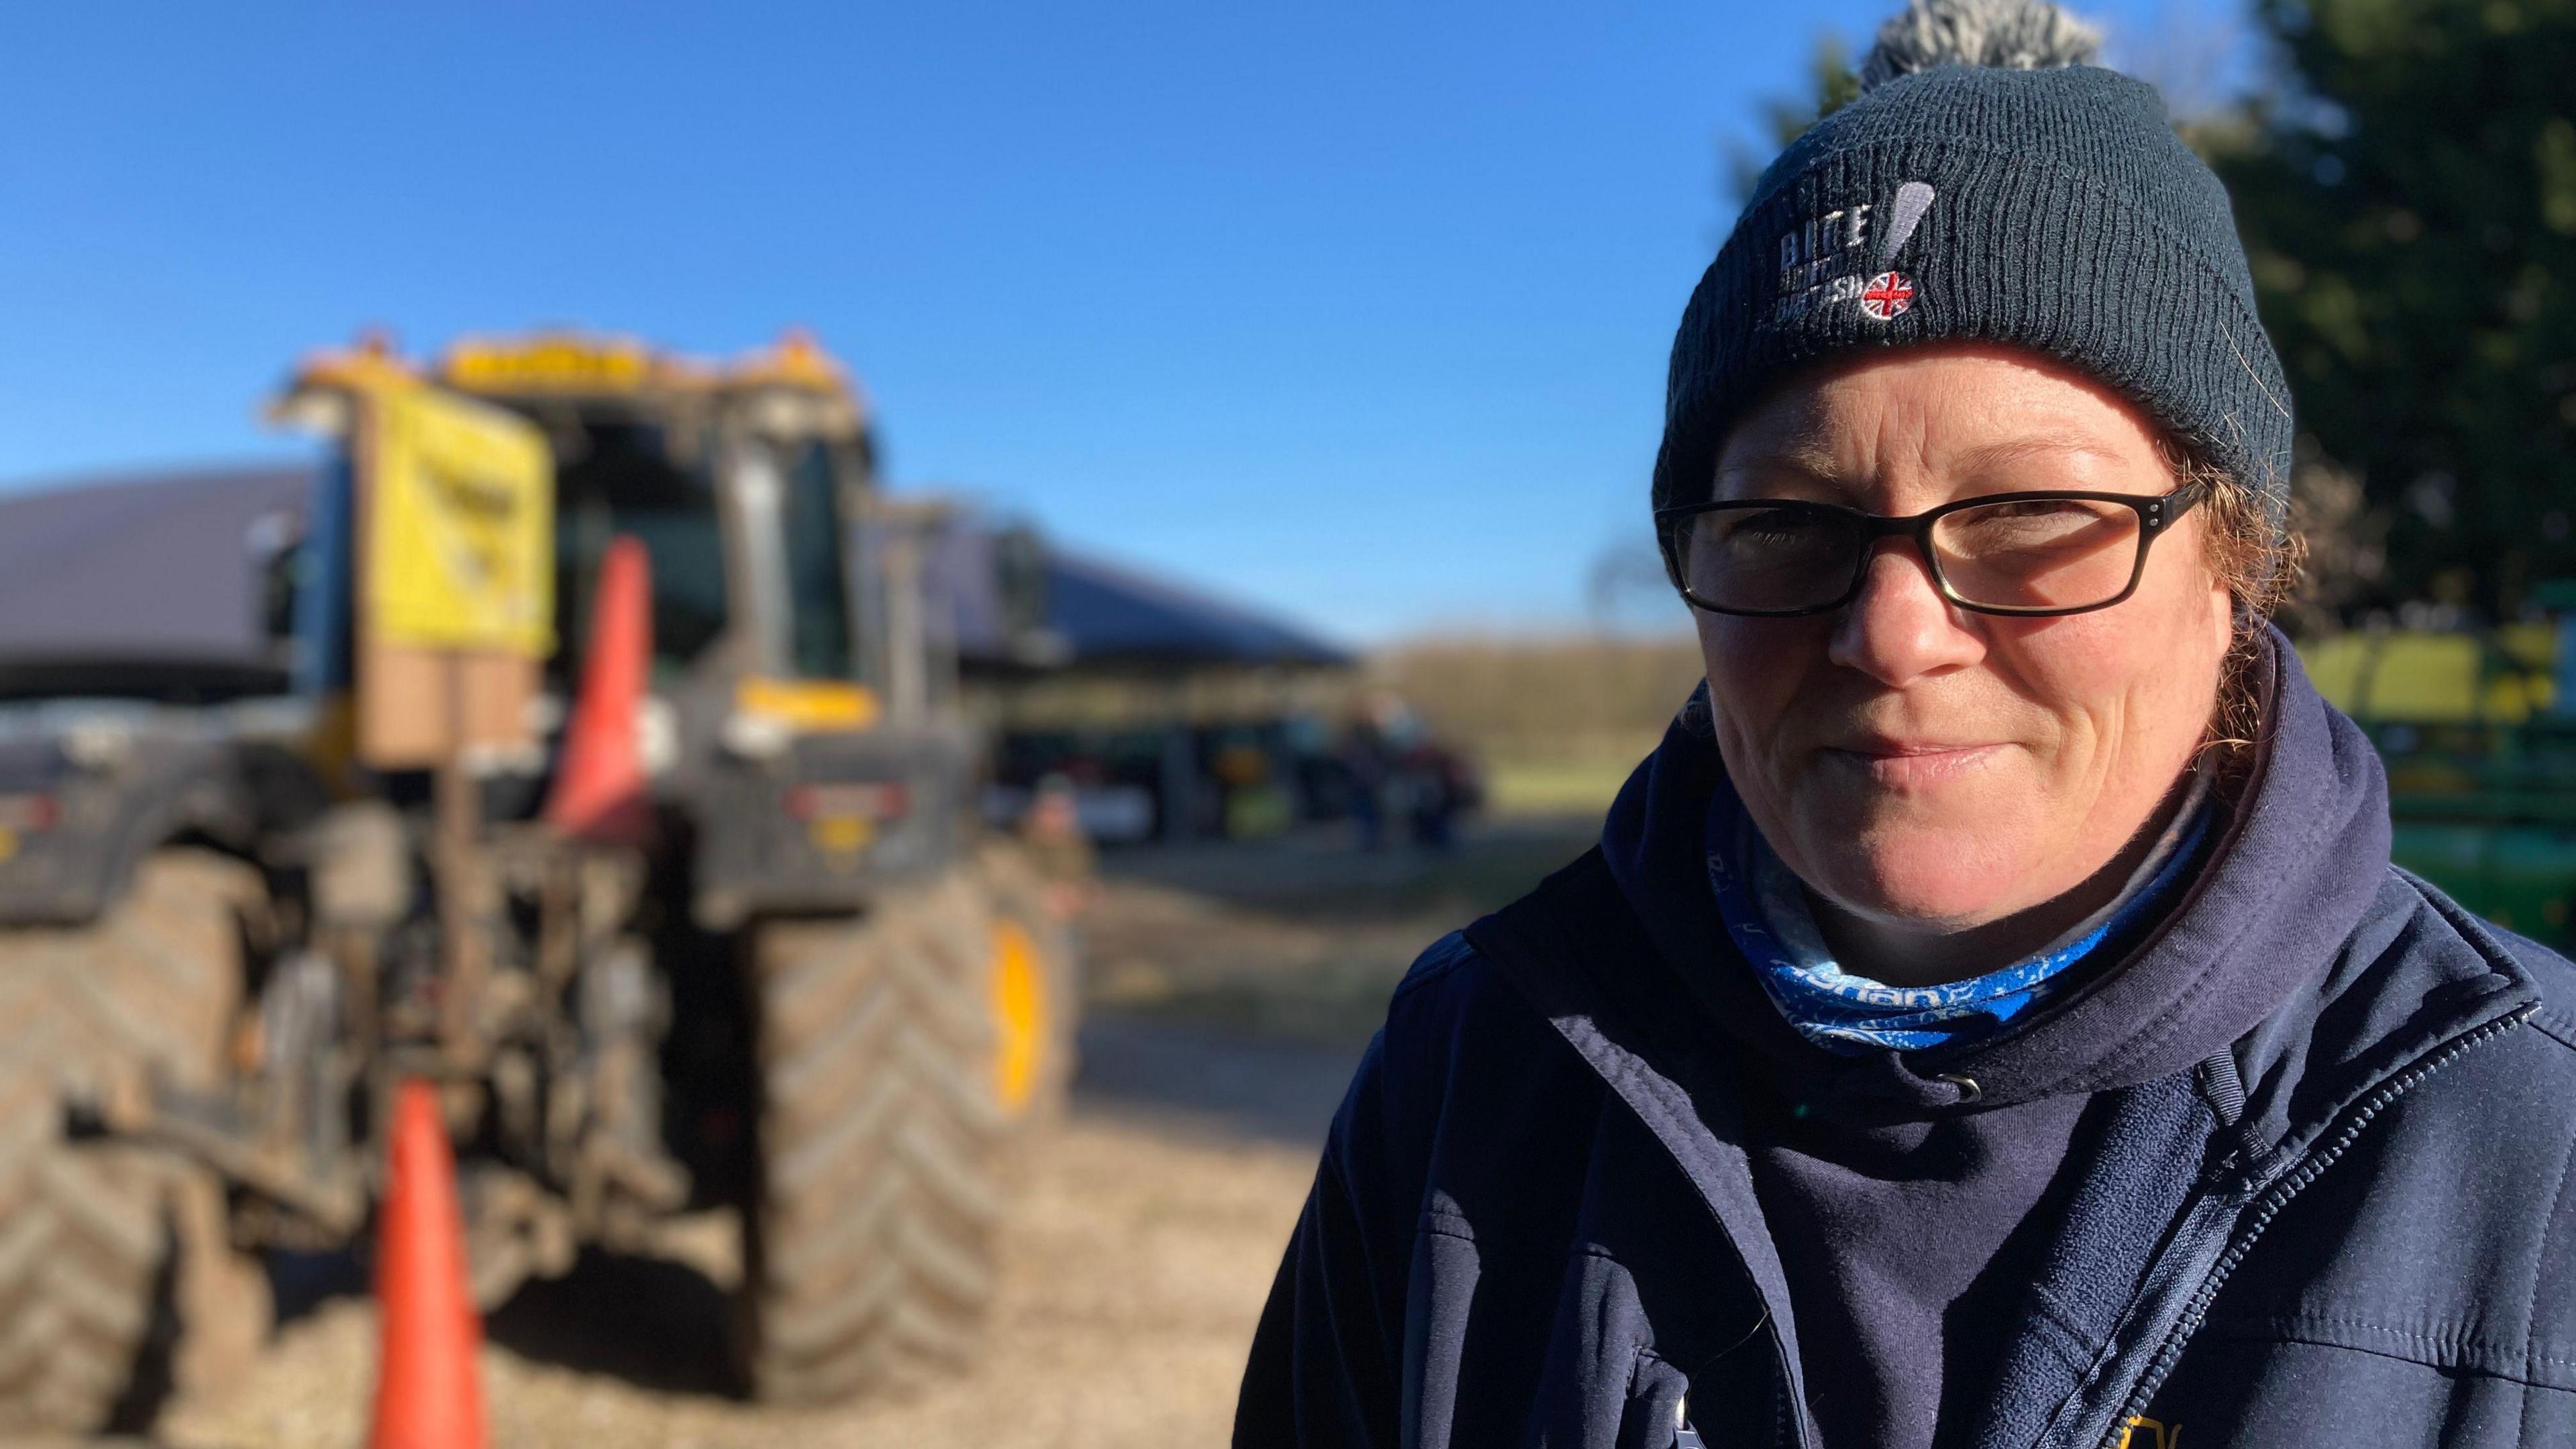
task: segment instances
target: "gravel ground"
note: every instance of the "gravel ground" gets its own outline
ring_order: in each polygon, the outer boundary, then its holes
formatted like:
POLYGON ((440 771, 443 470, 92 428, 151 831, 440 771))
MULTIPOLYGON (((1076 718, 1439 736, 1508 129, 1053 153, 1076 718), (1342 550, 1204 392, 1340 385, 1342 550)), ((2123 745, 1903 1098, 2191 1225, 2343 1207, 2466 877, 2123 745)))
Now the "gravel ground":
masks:
POLYGON ((1093 998, 1102 1006, 1197 1024, 1221 1024, 1244 1035, 1356 1049, 1379 1024, 1389 993, 1418 954, 1440 936, 1513 899, 1587 849, 1599 829, 1592 819, 1524 819, 1477 825, 1454 851, 1360 853, 1332 832, 1318 832, 1254 847, 1138 851, 1111 858, 1114 875, 1084 932, 1093 998))
MULTIPOLYGON (((693 1296, 657 1281, 654 1265, 588 1263, 529 1310, 516 1300, 496 1315, 492 1338, 483 1351, 484 1390, 498 1448, 570 1444, 712 1449, 758 1446, 1117 1446, 1128 1449, 1223 1443, 1248 1336, 1312 1171, 1312 1149, 1276 1141, 1231 1142, 1198 1127, 1135 1113, 1084 1110, 1041 1150, 1003 1249, 1003 1282, 988 1352, 978 1369, 905 1400, 824 1412, 768 1411, 691 1387, 711 1381, 717 1344, 650 1334, 636 1318, 693 1296)), ((163 1417, 162 1439, 175 1449, 348 1449, 363 1442, 373 1373, 374 1313, 363 1299, 339 1299, 284 1329, 250 1379, 215 1404, 181 1404, 163 1417)))
MULTIPOLYGON (((1002 1284, 987 1351, 972 1371, 899 1400, 813 1413, 764 1409, 723 1396, 721 1338, 732 1223, 717 1218, 673 1238, 672 1259, 588 1258, 565 1280, 530 1285, 488 1320, 482 1372, 495 1449, 578 1444, 644 1449, 654 1446, 944 1446, 1151 1449, 1224 1443, 1247 1340, 1311 1175, 1324 1124, 1393 983, 1424 944, 1514 894, 1581 848, 1582 834, 1522 826, 1478 834, 1455 854, 1360 856, 1329 839, 1118 857, 1085 929, 1095 1001, 1073 1113, 1031 1160, 1002 1248, 1002 1284)), ((165 1449, 354 1449, 363 1443, 374 1372, 375 1316, 363 1296, 346 1292, 287 1322, 253 1372, 214 1400, 169 1405, 157 1429, 165 1449)))

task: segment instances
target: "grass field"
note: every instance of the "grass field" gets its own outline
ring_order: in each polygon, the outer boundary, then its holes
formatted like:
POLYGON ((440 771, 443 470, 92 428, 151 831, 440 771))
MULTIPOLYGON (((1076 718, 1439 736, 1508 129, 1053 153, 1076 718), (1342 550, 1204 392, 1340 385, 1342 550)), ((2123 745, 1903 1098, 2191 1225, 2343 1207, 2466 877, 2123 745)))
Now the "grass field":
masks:
POLYGON ((1486 769, 1489 813, 1500 820, 1599 816, 1637 763, 1656 745, 1674 712, 1700 680, 1702 665, 1695 643, 1689 639, 1572 636, 1423 639, 1391 648, 1370 660, 1370 681, 1393 690, 1419 711, 1439 736, 1468 750, 1486 769))
POLYGON ((1369 660, 1368 679, 1401 695, 1445 738, 1465 745, 1489 761, 1635 759, 1650 747, 1702 675, 1697 644, 1686 637, 1562 636, 1427 638, 1393 646, 1369 660))

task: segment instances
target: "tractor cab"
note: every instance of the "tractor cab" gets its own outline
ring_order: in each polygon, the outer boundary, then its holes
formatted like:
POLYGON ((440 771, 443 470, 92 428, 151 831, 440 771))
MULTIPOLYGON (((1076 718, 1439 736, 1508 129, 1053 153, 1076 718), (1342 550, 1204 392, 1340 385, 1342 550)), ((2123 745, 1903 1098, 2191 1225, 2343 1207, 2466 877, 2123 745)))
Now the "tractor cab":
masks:
POLYGON ((729 362, 690 359, 620 337, 543 332, 460 340, 428 367, 411 367, 380 344, 314 358, 297 374, 276 411, 337 441, 312 517, 298 632, 313 692, 352 697, 358 759, 400 765, 425 713, 403 685, 437 637, 388 638, 387 541, 371 536, 398 479, 420 475, 415 528, 481 544, 491 560, 458 564, 450 592, 501 587, 544 619, 545 645, 517 666, 476 661, 461 730, 482 761, 544 770, 581 677, 611 541, 631 537, 650 559, 651 689, 640 726, 653 799, 694 857, 692 900, 699 919, 720 927, 757 911, 848 908, 885 876, 927 873, 950 857, 972 749, 952 700, 956 661, 923 596, 923 558, 948 509, 891 502, 876 487, 868 411, 845 369, 800 332, 729 362), (505 524, 505 442, 438 447, 479 428, 538 451, 542 475, 525 505, 543 515, 505 524), (426 408, 437 428, 387 421, 426 408), (533 564, 517 579, 508 560, 524 554, 533 564))
POLYGON ((656 673, 672 676, 710 663, 737 677, 882 685, 883 651, 858 649, 850 542, 874 495, 866 414, 843 370, 798 333, 729 367, 652 352, 628 340, 545 333, 525 340, 471 339, 449 348, 434 375, 440 385, 518 413, 539 427, 555 460, 556 616, 566 638, 581 638, 605 546, 617 533, 637 537, 652 557, 656 673))

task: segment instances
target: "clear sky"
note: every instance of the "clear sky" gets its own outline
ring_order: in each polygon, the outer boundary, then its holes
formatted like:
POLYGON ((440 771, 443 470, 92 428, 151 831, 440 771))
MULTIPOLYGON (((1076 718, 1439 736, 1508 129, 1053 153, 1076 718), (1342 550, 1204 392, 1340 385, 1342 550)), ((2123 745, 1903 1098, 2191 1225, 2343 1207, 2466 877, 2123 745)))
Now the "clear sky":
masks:
MULTIPOLYGON (((379 323, 417 352, 464 332, 563 322, 637 333, 682 349, 731 353, 801 322, 856 368, 877 402, 895 482, 967 490, 1089 549, 1224 588, 1365 644, 1423 629, 1563 627, 1584 619, 1586 574, 1603 548, 1641 535, 1670 328, 1728 224, 1720 144, 1754 136, 1757 98, 1795 89, 1819 30, 1860 40, 1893 3, 1229 4, 182 4, 156 4, 20 4, 0 20, 0 488, 173 463, 299 456, 310 445, 262 429, 255 405, 301 353, 379 323)), ((2128 0, 2089 7, 2121 40, 2175 29, 2170 7, 2128 0)))

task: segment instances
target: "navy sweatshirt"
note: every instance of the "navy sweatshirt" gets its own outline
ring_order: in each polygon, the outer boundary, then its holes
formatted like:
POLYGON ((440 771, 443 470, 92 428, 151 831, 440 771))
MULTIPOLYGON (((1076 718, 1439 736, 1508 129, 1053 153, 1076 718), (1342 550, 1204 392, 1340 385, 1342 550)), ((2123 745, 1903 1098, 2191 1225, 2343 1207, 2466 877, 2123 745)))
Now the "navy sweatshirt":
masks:
POLYGON ((1434 947, 1406 981, 1346 1100, 1255 1342, 1238 1418, 1238 1444, 1674 1444, 1685 1418, 1712 1442, 2114 1445, 2132 1427, 2192 1431, 2194 1444, 2516 1443, 2576 1434, 2576 1248, 2569 1231, 2576 1078, 2570 968, 2545 950, 2493 933, 2387 863, 2384 788, 2367 741, 2310 690, 2288 651, 2276 647, 2268 748, 2245 800, 2186 896, 2130 957, 1996 1037, 1956 1050, 1836 1059, 1798 1042, 1727 947, 1697 865, 1696 829, 1715 755, 1685 722, 1630 784, 1598 851, 1519 904, 1434 947))
MULTIPOLYGON (((1856 1058, 1819 1049, 1788 1030, 1724 935, 1701 859, 1701 822, 1723 769, 1697 698, 1612 808, 1602 846, 1623 897, 1653 931, 1674 977, 1698 998, 1704 1022, 1746 1047, 1740 1082, 1753 1181, 1798 1317, 1811 1411, 1827 1449, 1923 1449, 1960 1439, 1935 1430, 1982 1416, 2002 1365, 2002 1326, 2023 1313, 2028 1284, 2123 1103, 2119 1094, 2186 1071, 2221 1051, 2324 969, 2321 949, 2212 954, 2196 935, 2168 933, 2208 885, 2257 872, 2271 889, 2315 905, 2287 924, 2324 942, 2342 938, 2369 901, 2348 862, 2388 858, 2385 785, 2366 743, 2342 768, 2350 778, 2304 798, 2294 849, 2270 848, 2281 822, 2279 801, 2250 847, 2238 812, 2220 833, 2203 876, 2124 950, 2099 951, 2073 968, 2087 978, 1998 1034, 1957 1046, 1856 1058)), ((2170 1140, 2121 1142, 2119 1152, 2196 1161, 2215 1114, 2181 1107, 2157 1120, 2170 1140)), ((2273 751, 2259 751, 2240 800, 2260 800, 2273 751)))

